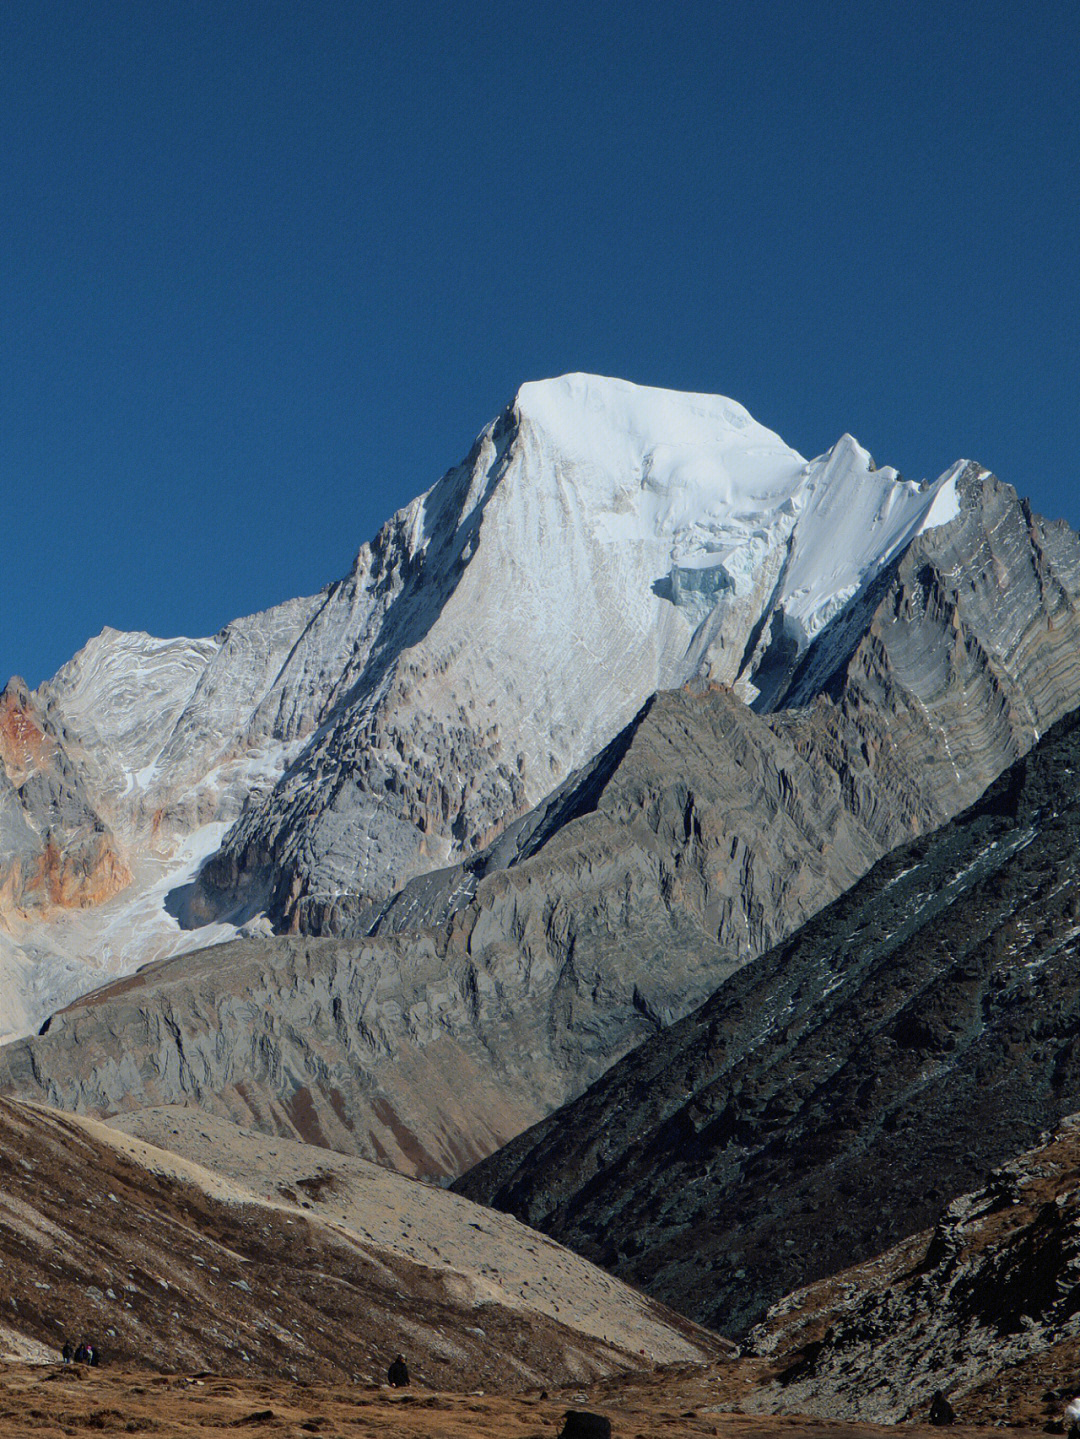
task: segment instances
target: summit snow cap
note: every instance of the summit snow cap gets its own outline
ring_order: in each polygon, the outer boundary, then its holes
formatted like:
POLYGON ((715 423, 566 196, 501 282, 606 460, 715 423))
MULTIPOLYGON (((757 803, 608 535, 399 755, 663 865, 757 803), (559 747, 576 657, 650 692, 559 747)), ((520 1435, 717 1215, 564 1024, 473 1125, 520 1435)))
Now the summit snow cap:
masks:
POLYGON ((766 578, 799 646, 807 644, 881 565, 921 530, 947 522, 959 513, 954 484, 963 461, 930 485, 904 481, 892 467, 876 468, 868 452, 846 433, 825 455, 809 461, 726 397, 668 391, 582 373, 522 385, 512 410, 523 435, 532 440, 555 482, 567 486, 567 518, 576 508, 599 543, 654 553, 660 589, 699 623, 721 595, 746 596, 766 578))

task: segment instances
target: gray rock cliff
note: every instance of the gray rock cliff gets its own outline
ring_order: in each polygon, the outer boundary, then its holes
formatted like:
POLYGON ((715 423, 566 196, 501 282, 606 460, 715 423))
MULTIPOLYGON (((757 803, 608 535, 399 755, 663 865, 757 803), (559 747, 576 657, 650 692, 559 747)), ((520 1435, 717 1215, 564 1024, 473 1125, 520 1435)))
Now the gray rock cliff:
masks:
POLYGON ((851 890, 792 936, 724 982, 702 1008, 626 1057, 582 1097, 467 1174, 460 1191, 516 1214, 689 1314, 731 1335, 746 1330, 782 1293, 874 1254, 933 1221, 941 1204, 976 1184, 989 1166, 1008 1158, 1080 1103, 1080 990, 1080 712, 1072 712, 957 820, 887 856, 851 890))

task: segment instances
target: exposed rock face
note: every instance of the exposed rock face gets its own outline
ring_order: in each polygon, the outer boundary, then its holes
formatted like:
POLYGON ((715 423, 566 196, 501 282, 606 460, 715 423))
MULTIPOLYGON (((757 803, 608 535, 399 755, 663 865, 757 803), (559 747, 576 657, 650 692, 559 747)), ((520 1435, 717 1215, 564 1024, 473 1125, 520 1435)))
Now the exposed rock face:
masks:
POLYGON ((842 694, 847 705, 875 705, 889 713, 891 729, 930 729, 935 743, 927 757, 934 768, 933 788, 970 800, 1002 770, 1001 757, 1022 754, 1080 695, 1077 645, 1080 628, 1080 538, 1062 522, 1050 524, 1032 513, 1011 488, 969 466, 957 482, 961 510, 955 522, 926 531, 910 543, 893 570, 882 573, 804 656, 783 693, 784 708, 808 704, 820 692, 842 694))
POLYGON ((0 1255, 4 1269, 5 1327, 58 1351, 65 1336, 92 1339, 110 1363, 346 1381, 380 1381, 394 1352, 407 1351, 415 1380, 429 1387, 524 1386, 577 1381, 646 1367, 645 1347, 671 1361, 700 1361, 723 1353, 722 1343, 530 1231, 442 1192, 309 1148, 303 1166, 279 1150, 279 1179, 267 1191, 259 1162, 244 1163, 243 1139, 218 1126, 213 1147, 224 1152, 227 1177, 93 1122, 0 1101, 0 1255), (432 1239, 418 1253, 411 1229, 432 1239))
POLYGON ((63 733, 53 729, 21 680, 13 679, 0 695, 0 924, 57 907, 82 907, 97 904, 124 886, 130 877, 112 834, 90 804, 80 778, 65 750, 63 733))
POLYGON ((1008 489, 971 471, 958 478, 959 514, 951 524, 923 533, 821 636, 785 687, 789 696, 824 687, 812 705, 759 715, 717 686, 662 694, 598 757, 473 860, 417 878, 379 908, 345 896, 325 906, 324 925, 353 939, 338 945, 287 945, 264 939, 140 977, 137 990, 101 995, 102 1009, 74 1009, 45 1036, 4 1055, 6 1083, 31 1094, 44 1083, 53 1102, 98 1111, 192 1097, 266 1127, 316 1137, 425 1175, 454 1175, 581 1090, 622 1054, 705 999, 726 975, 788 934, 855 881, 873 859, 951 814, 1030 741, 1080 685, 1077 537, 1025 515, 1008 489), (971 551, 984 563, 966 578, 957 557, 971 551), (471 1094, 469 1111, 452 1096, 471 1094))
MULTIPOLYGON (((308 943, 258 939, 150 970, 55 1018, 49 1034, 3 1051, 0 1074, 14 1092, 47 1094, 52 1103, 99 1112, 191 1098, 256 1124, 328 1142, 424 1175, 455 1174, 587 1086, 619 1055, 701 1002, 725 975, 791 931, 855 880, 872 857, 931 825, 960 787, 956 771, 935 762, 934 693, 924 702, 890 678, 891 721, 861 696, 868 650, 888 674, 892 643, 902 648, 906 629, 881 624, 881 637, 857 645, 838 701, 823 699, 807 709, 759 716, 715 685, 659 695, 604 754, 470 863, 416 879, 377 914, 377 935, 365 936, 369 913, 352 941, 308 943)), ((875 614, 917 613, 906 599, 904 568, 926 559, 908 556, 878 598, 875 614)), ((1014 730, 1003 722, 994 749, 967 744, 972 763, 1001 763, 1014 730)))
POLYGON ((629 1048, 702 1002, 731 971, 780 940, 856 880, 877 857, 954 814, 1080 695, 1080 542, 1066 527, 1043 524, 979 466, 958 466, 929 490, 903 484, 847 440, 809 466, 727 401, 646 395, 611 382, 574 382, 552 412, 548 386, 529 387, 462 465, 388 524, 339 586, 232 625, 212 641, 158 641, 108 632, 61 672, 43 696, 108 817, 139 851, 142 900, 104 906, 99 928, 36 930, 28 998, 7 1031, 77 993, 87 951, 113 970, 228 935, 266 906, 277 925, 342 937, 341 945, 250 944, 146 975, 136 990, 107 992, 100 1010, 75 1009, 3 1062, 10 1085, 92 1111, 192 1097, 269 1128, 319 1137, 422 1174, 453 1175, 586 1087, 629 1048), (662 439, 673 405, 684 445, 676 454, 662 439), (611 417, 632 401, 645 417, 621 431, 611 417), (687 674, 705 688, 647 696, 687 674), (597 748, 643 699, 647 705, 603 751, 597 748), (816 569, 827 530, 834 573, 816 569), (566 433, 566 414, 587 417, 579 433, 566 433), (66 1054, 70 1026, 86 1041, 66 1054), (872 537, 860 551, 851 526, 872 537))
POLYGON ((940 1205, 1080 1104, 1080 1070, 1075 1063, 1080 1007, 1080 796, 1080 715, 1064 719, 972 809, 937 833, 892 853, 847 894, 770 952, 728 979, 701 1009, 622 1060, 584 1096, 483 1163, 460 1183, 461 1191, 516 1214, 724 1333, 741 1332, 781 1293, 884 1248, 931 1221, 940 1205))
MULTIPOLYGON (((836 800, 821 811, 827 841, 837 840, 836 874, 819 884, 806 878, 807 901, 795 922, 839 891, 889 847, 948 818, 969 802, 1080 697, 1080 540, 1064 525, 1049 525, 1028 513, 1011 489, 970 465, 954 477, 958 516, 949 524, 925 530, 822 631, 801 660, 795 643, 779 645, 789 669, 777 669, 775 633, 786 634, 789 621, 775 595, 735 676, 737 695, 761 685, 758 707, 781 706, 772 728, 804 761, 795 788, 805 816, 827 789, 836 800), (856 822, 857 836, 834 835, 831 828, 841 811, 856 822), (823 691, 835 700, 835 710, 805 710, 823 691)), ((448 748, 442 731, 398 733, 390 761, 375 726, 343 743, 341 727, 326 729, 314 769, 312 749, 260 806, 251 806, 199 878, 193 911, 206 910, 208 889, 223 883, 231 894, 255 868, 274 892, 269 908, 286 925, 324 934, 363 933, 380 924, 429 926, 442 920, 441 899, 426 907, 421 895, 441 893, 439 880, 410 888, 385 910, 386 877, 430 866, 440 821, 424 808, 446 783, 485 772, 486 760, 458 748, 469 727, 448 748), (317 899, 304 875, 324 839, 352 866, 358 834, 374 835, 366 818, 348 839, 337 824, 350 804, 369 809, 377 793, 378 825, 405 827, 416 858, 403 862, 388 829, 364 860, 370 880, 357 887, 343 869, 317 899), (413 768, 397 772, 410 754, 413 768)), ((713 835, 748 849, 750 868, 781 874, 770 897, 760 883, 746 902, 731 892, 735 923, 721 898, 702 926, 732 958, 755 954, 793 926, 782 896, 817 856, 769 853, 767 835, 759 854, 752 821, 713 835)), ((467 851, 519 813, 526 791, 511 785, 506 797, 460 847, 467 851)), ((496 845, 494 856, 465 864, 448 888, 468 893, 469 875, 509 861, 496 845)), ((721 745, 715 763, 741 763, 741 756, 721 745)), ((448 816, 461 811, 443 797, 438 803, 448 816)))
POLYGON ((582 1089, 619 1055, 705 998, 723 976, 796 925, 859 875, 867 853, 879 853, 930 820, 933 811, 886 745, 857 760, 864 734, 826 702, 805 715, 759 717, 723 689, 713 687, 660 694, 605 753, 470 865, 415 880, 382 912, 379 935, 346 941, 249 940, 143 971, 54 1017, 48 1033, 0 1051, 0 1075, 19 1092, 47 1094, 51 1102, 94 1112, 193 1098, 274 1130, 278 1127, 429 1175, 455 1174, 582 1089))
MULTIPOLYGON (((811 765, 784 735, 785 718, 760 718, 722 689, 659 695, 615 745, 469 867, 417 879, 384 911, 380 935, 347 940, 252 939, 159 965, 98 992, 52 1019, 48 1033, 0 1050, 0 1076, 19 1092, 46 1093, 52 1103, 98 1112, 192 1098, 255 1122, 433 1175, 457 1173, 589 1083, 618 1055, 707 995, 721 976, 806 916, 859 873, 866 849, 881 849, 908 830, 907 811, 871 805, 868 824, 851 812, 840 774, 825 763, 811 765), (420 934, 411 925, 420 912, 439 923, 420 934)), ((834 755, 843 749, 831 705, 800 721, 800 739, 834 755)))
MULTIPOLYGON (((297 732, 275 732, 258 722, 257 709, 296 644, 329 601, 327 593, 234 621, 212 640, 159 640, 144 634, 104 630, 37 693, 48 715, 62 720, 81 773, 108 820, 133 844, 165 844, 211 823, 232 823, 252 790, 278 776, 297 732)), ((314 728, 318 713, 306 715, 306 733, 314 728)))
POLYGON ((1059 1418, 1069 1397, 1080 1341, 1077 1276, 1080 1271, 1080 1119, 1074 1116, 1047 1142, 992 1171, 984 1186, 949 1203, 932 1226, 876 1258, 782 1299, 749 1338, 753 1353, 783 1360, 777 1378, 744 1398, 742 1407, 752 1412, 791 1412, 886 1423, 927 1417, 935 1390, 942 1390, 960 1422, 977 1422, 989 1406, 1020 1424, 1059 1418))
POLYGON ((239 813, 247 795, 275 780, 293 745, 246 730, 251 704, 297 638, 311 602, 297 601, 264 615, 238 621, 213 641, 164 641, 106 630, 26 702, 47 739, 50 766, 22 786, 24 797, 37 787, 38 831, 52 835, 37 862, 22 836, 0 833, 2 864, 29 875, 56 902, 0 937, 0 1040, 21 1031, 104 975, 222 936, 222 930, 194 938, 184 934, 162 905, 170 884, 188 879, 239 813))

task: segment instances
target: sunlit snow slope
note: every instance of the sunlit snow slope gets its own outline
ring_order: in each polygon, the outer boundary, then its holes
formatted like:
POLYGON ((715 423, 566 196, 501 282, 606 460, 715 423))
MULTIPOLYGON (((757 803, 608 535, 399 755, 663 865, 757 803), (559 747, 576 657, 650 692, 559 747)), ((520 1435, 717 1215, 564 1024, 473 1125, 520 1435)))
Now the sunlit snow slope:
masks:
POLYGON ((477 850, 608 741, 653 692, 700 675, 732 685, 747 700, 768 705, 794 660, 837 612, 919 530, 955 517, 957 467, 925 488, 878 468, 849 435, 809 463, 730 399, 641 388, 618 380, 571 375, 522 387, 512 405, 482 432, 466 460, 391 520, 359 553, 351 573, 326 591, 235 622, 214 639, 164 641, 106 630, 37 694, 98 811, 124 848, 134 885, 99 909, 27 922, 14 915, 0 939, 0 977, 9 1008, 0 1011, 0 1032, 19 1030, 94 981, 97 970, 127 972, 152 955, 215 940, 243 923, 319 929, 341 910, 361 915, 413 875, 477 850))

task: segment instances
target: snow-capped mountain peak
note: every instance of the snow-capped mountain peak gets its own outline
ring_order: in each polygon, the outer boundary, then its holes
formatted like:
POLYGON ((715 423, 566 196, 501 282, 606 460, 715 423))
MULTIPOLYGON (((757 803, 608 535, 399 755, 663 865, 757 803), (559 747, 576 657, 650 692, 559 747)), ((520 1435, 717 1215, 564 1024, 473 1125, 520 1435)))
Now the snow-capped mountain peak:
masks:
MULTIPOLYGON (((768 657, 774 689, 779 652, 787 665, 916 532, 956 514, 955 468, 930 487, 905 482, 845 434, 827 454, 809 462, 732 400, 573 374, 523 385, 511 405, 481 432, 467 459, 392 518, 360 552, 350 574, 320 593, 232 623, 213 639, 164 641, 105 630, 40 691, 99 814, 115 833, 135 875, 132 934, 124 934, 124 895, 109 901, 110 965, 127 968, 200 939, 176 925, 206 918, 236 926, 266 908, 277 923, 306 924, 339 906, 377 904, 410 877, 480 847, 606 744, 654 692, 701 676, 733 686, 747 700, 759 699, 758 669, 768 657), (161 906, 172 871, 187 878, 229 825, 224 845, 207 863, 190 897, 161 906)), ((94 914, 83 913, 72 935, 38 931, 35 954, 94 953, 94 914)), ((36 1008, 68 996, 76 982, 35 961, 36 1008)))
POLYGON ((956 503, 936 503, 942 489, 953 494, 957 466, 930 486, 904 481, 892 467, 876 468, 868 451, 846 432, 827 453, 809 462, 730 398, 661 390, 589 375, 573 374, 520 387, 514 409, 548 463, 550 481, 572 482, 589 529, 599 542, 615 548, 649 548, 657 580, 669 579, 673 598, 700 621, 726 593, 737 598, 753 591, 764 574, 781 583, 774 600, 795 627, 800 645, 808 642, 889 556, 921 529, 955 516, 956 503), (782 577, 775 559, 789 546, 782 577))

